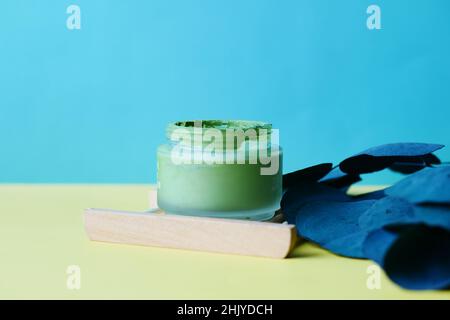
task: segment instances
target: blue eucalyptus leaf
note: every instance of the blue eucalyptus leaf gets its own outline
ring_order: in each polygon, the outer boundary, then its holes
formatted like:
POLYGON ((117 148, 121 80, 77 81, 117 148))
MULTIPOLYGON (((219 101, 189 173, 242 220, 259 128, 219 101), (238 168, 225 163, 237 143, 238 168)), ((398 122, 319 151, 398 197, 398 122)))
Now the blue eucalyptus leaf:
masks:
POLYGON ((342 202, 328 201, 322 201, 310 202, 297 209, 296 220, 297 231, 299 235, 341 255, 358 258, 363 258, 362 249, 362 243, 367 233, 361 229, 358 223, 359 217, 374 204, 377 200, 367 200, 363 201, 342 202))
POLYGON ((384 262, 384 257, 389 248, 394 244, 398 237, 398 232, 389 227, 385 227, 380 229, 376 229, 369 232, 362 245, 362 250, 364 255, 368 258, 383 266, 384 262))
POLYGON ((364 241, 367 236, 367 232, 361 230, 351 234, 340 237, 323 244, 322 247, 338 255, 345 256, 345 257, 362 259, 367 258, 362 250, 364 241))
POLYGON ((411 175, 403 179, 394 185, 386 189, 385 191, 387 195, 393 196, 405 199, 412 203, 418 204, 423 203, 450 204, 450 166, 438 166, 440 167, 426 168, 411 175))
POLYGON ((443 148, 445 146, 438 144, 414 143, 395 143, 391 144, 387 144, 371 148, 346 159, 339 164, 340 169, 345 173, 357 175, 358 174, 369 173, 379 171, 389 167, 396 163, 409 162, 426 161, 423 159, 429 159, 431 153, 443 148))
POLYGON ((390 170, 404 174, 410 174, 418 171, 430 166, 440 164, 441 162, 439 158, 433 154, 427 154, 423 158, 415 159, 411 159, 407 162, 396 162, 392 164, 389 168, 390 170))
POLYGON ((404 288, 417 290, 432 289, 444 289, 450 287, 450 256, 449 252, 450 244, 450 232, 445 229, 427 226, 420 224, 412 225, 410 224, 393 228, 389 227, 372 231, 366 238, 363 244, 363 253, 369 258, 377 262, 385 271, 389 278, 404 288))
POLYGON ((293 187, 299 183, 309 182, 313 182, 317 181, 329 173, 332 169, 332 163, 324 163, 308 167, 303 169, 288 173, 283 175, 282 181, 283 189, 287 189, 293 187))
POLYGON ((282 209, 289 223, 296 223, 298 235, 340 255, 356 258, 369 258, 380 264, 392 280, 405 288, 414 289, 433 289, 450 287, 450 166, 429 167, 441 161, 431 153, 443 147, 442 145, 413 143, 402 143, 385 145, 369 149, 345 160, 336 168, 331 169, 331 164, 322 164, 288 174, 283 177, 283 187, 287 189, 281 202, 282 209), (356 196, 348 196, 342 188, 347 187, 359 179, 359 174, 377 171, 385 168, 411 175, 389 188, 356 196))
POLYGON ((415 218, 413 206, 408 202, 402 199, 391 197, 385 197, 375 202, 373 206, 371 207, 360 216, 358 222, 361 228, 367 231, 370 231, 381 228, 387 225, 395 223, 415 222, 415 218))
POLYGON ((295 223, 295 219, 298 212, 299 208, 310 202, 325 201, 338 201, 343 202, 352 200, 352 197, 348 196, 344 191, 313 182, 302 182, 304 183, 299 183, 294 187, 288 189, 283 196, 280 205, 283 213, 286 219, 289 223, 295 223))
POLYGON ((360 226, 363 230, 370 231, 381 228, 385 226, 400 224, 416 224, 421 223, 426 225, 439 227, 450 230, 450 207, 446 206, 428 205, 414 205, 404 199, 388 196, 374 203, 374 205, 361 215, 358 222, 360 226))
POLYGON ((361 179, 359 175, 348 174, 341 171, 339 167, 337 166, 321 179, 320 178, 319 182, 332 187, 337 188, 346 188, 355 183, 361 181, 361 179))
MULTIPOLYGON (((449 231, 450 231, 450 207, 446 206, 430 205, 414 205, 413 210, 415 221, 419 223, 420 222, 430 226, 440 227, 449 231)), ((450 253, 450 246, 449 248, 449 255, 450 253)))

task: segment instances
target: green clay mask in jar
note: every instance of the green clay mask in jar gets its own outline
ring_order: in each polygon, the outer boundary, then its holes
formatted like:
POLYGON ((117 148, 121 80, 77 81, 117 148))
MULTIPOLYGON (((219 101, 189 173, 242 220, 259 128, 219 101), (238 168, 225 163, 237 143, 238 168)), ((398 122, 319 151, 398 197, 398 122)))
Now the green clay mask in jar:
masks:
POLYGON ((201 120, 193 121, 176 122, 168 125, 166 132, 168 143, 159 146, 157 153, 158 173, 158 206, 168 213, 208 217, 261 220, 270 219, 279 208, 282 192, 282 151, 278 144, 278 132, 268 123, 256 121, 243 121, 201 120))

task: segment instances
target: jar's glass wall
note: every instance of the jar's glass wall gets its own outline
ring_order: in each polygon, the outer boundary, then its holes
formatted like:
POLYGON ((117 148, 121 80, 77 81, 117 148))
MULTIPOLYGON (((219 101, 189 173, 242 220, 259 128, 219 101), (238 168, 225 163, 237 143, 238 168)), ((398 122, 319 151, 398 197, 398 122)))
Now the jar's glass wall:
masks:
MULTIPOLYGON (((259 220, 270 219, 278 208, 282 194, 282 153, 280 148, 272 149, 270 144, 265 146, 268 150, 258 150, 258 157, 260 153, 269 155, 264 162, 250 163, 246 157, 246 163, 215 163, 211 164, 201 163, 174 163, 174 149, 177 144, 167 143, 158 147, 157 155, 158 171, 158 206, 169 213, 202 216, 259 220), (268 163, 277 163, 278 169, 274 174, 262 174, 261 169, 268 166, 268 163)), ((186 151, 194 153, 202 151, 192 149, 186 151)), ((223 151, 224 158, 227 151, 223 151)), ((189 146, 182 146, 186 149, 189 146)))

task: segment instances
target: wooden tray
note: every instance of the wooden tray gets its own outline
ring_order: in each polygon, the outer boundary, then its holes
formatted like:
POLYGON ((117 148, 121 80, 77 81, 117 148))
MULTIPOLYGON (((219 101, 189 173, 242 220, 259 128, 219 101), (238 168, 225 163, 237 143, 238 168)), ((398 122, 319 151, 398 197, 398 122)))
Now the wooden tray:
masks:
POLYGON ((285 258, 294 246, 297 240, 295 226, 283 222, 282 213, 278 212, 272 220, 267 222, 198 217, 167 214, 156 207, 156 190, 151 190, 150 195, 150 207, 156 208, 148 212, 136 212, 89 208, 84 211, 84 225, 90 240, 106 242, 192 250, 276 258, 285 258))

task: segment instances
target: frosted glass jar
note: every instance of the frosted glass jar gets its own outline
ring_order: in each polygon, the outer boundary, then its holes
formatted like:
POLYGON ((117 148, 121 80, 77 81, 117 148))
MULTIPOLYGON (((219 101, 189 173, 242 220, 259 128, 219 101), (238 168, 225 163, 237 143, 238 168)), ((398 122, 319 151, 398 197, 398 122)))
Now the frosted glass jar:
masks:
POLYGON ((254 121, 236 121, 206 120, 204 121, 182 121, 169 124, 166 131, 167 143, 159 146, 157 152, 158 206, 166 212, 176 214, 225 218, 261 220, 270 219, 279 208, 282 192, 282 152, 277 143, 274 143, 274 131, 269 123, 254 121))

